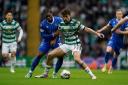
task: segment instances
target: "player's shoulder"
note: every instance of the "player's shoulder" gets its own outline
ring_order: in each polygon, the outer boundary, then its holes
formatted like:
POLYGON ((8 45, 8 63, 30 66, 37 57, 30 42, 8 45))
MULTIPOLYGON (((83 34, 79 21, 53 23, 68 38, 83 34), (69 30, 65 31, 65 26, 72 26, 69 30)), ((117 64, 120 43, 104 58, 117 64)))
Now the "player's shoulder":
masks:
POLYGON ((62 19, 62 18, 58 16, 54 16, 54 19, 62 19))
POLYGON ((45 24, 47 21, 48 20, 44 19, 40 22, 43 24, 45 24))
POLYGON ((48 20, 44 19, 40 22, 40 27, 42 28, 46 26, 47 25, 47 21, 48 20))
POLYGON ((109 20, 111 21, 116 21, 116 18, 112 18, 112 19, 109 20))
POLYGON ((59 16, 54 16, 55 23, 56 22, 62 22, 64 20, 59 16))
POLYGON ((116 21, 116 18, 113 18, 109 20, 109 24, 111 24, 116 21))
POLYGON ((3 20, 0 24, 3 25, 5 25, 7 23, 6 20, 3 20))
POLYGON ((47 21, 45 18, 44 20, 42 20, 40 24, 43 25, 45 25, 47 21))
POLYGON ((80 24, 80 21, 76 19, 73 18, 71 21, 71 23, 80 24))
POLYGON ((66 25, 65 24, 65 22, 63 21, 61 21, 59 25, 60 26, 66 25))
POLYGON ((19 24, 19 22, 15 20, 14 21, 13 19, 12 24, 19 24))

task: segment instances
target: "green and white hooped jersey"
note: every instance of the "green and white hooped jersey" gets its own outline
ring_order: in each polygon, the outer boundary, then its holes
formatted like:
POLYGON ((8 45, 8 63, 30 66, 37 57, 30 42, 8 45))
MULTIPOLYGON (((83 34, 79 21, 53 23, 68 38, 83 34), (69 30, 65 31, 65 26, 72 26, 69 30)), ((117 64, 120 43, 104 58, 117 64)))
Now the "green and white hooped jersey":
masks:
POLYGON ((6 20, 5 20, 1 22, 0 25, 0 30, 2 33, 2 43, 9 43, 16 42, 16 31, 21 29, 21 28, 18 22, 14 20, 10 23, 6 22, 6 20))
POLYGON ((84 25, 80 23, 81 22, 74 19, 72 19, 69 23, 65 23, 64 21, 60 23, 59 28, 60 26, 60 32, 61 30, 63 37, 64 35, 64 43, 69 45, 80 44, 80 39, 79 39, 77 34, 79 31, 84 29, 86 27, 84 25))

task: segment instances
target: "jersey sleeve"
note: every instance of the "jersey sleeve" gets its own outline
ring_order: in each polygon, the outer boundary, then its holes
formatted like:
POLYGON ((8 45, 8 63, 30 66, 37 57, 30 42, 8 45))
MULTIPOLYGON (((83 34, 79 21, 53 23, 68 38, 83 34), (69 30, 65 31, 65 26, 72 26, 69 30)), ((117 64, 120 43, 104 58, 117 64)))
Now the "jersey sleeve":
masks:
POLYGON ((81 25, 80 21, 77 21, 78 26, 79 30, 84 30, 86 28, 82 23, 81 25))
POLYGON ((22 29, 19 23, 17 22, 15 26, 15 27, 17 30, 21 30, 22 29))
POLYGON ((0 31, 2 31, 2 24, 0 22, 0 31))

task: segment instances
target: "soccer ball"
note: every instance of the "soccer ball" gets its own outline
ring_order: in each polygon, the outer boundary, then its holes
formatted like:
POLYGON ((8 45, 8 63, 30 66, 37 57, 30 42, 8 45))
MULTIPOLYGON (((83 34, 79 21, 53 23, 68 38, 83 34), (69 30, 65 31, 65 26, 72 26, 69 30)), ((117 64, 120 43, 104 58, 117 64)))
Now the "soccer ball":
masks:
POLYGON ((63 70, 60 75, 61 75, 61 78, 64 79, 69 79, 71 74, 70 71, 66 70, 63 70))

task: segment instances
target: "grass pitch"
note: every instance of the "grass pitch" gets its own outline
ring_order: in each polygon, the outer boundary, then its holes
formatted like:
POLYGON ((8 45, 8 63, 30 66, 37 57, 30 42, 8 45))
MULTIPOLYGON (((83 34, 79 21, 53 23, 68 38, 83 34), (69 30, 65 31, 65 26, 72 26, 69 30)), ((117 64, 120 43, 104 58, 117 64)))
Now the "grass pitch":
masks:
MULTIPOLYGON (((24 79, 26 78, 24 77, 28 71, 28 68, 16 68, 16 73, 12 74, 10 73, 8 68, 0 68, 0 85, 128 85, 128 70, 118 70, 117 72, 117 70, 113 72, 113 74, 102 73, 98 70, 93 71, 94 73, 97 77, 97 79, 95 80, 91 80, 88 74, 83 71, 79 69, 70 69, 71 73, 71 78, 69 79, 61 79, 59 74, 57 79, 52 79, 51 75, 50 73, 49 78, 45 79, 40 79, 34 78, 34 76, 39 74, 43 72, 43 69, 41 68, 37 68, 34 73, 32 78, 28 79, 24 79)), ((52 73, 52 72, 53 71, 49 72, 52 73)))

